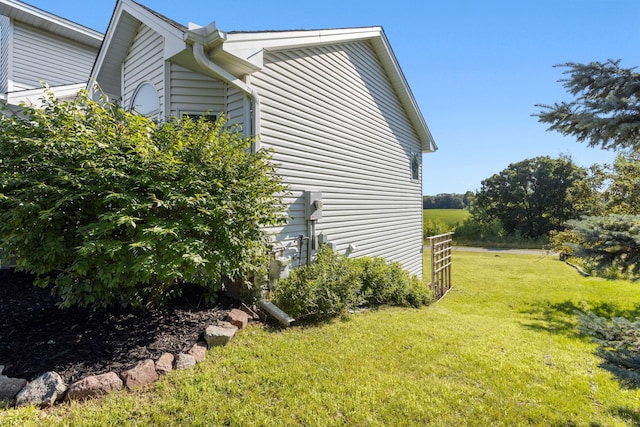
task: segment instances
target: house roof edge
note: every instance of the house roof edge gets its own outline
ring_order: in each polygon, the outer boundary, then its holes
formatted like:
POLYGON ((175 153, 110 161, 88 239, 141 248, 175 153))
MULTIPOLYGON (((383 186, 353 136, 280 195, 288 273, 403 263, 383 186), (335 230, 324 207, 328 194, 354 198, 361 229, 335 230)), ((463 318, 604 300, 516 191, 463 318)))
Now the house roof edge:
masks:
POLYGON ((7 16, 20 22, 51 31, 52 24, 55 29, 53 33, 58 34, 66 38, 88 45, 98 48, 103 40, 103 34, 98 31, 70 20, 30 5, 18 0, 0 0, 0 15, 7 16))

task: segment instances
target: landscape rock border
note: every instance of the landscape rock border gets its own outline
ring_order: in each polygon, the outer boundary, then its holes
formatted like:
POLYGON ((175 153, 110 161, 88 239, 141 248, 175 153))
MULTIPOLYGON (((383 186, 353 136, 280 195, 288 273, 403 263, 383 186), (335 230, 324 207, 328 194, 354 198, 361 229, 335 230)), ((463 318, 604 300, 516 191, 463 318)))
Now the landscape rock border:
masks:
POLYGON ((226 314, 226 321, 213 325, 208 326, 203 332, 204 340, 196 342, 187 353, 172 354, 164 353, 156 360, 148 359, 140 361, 130 368, 119 373, 111 371, 103 374, 87 376, 67 386, 61 376, 53 371, 47 372, 30 381, 19 378, 10 378, 3 375, 4 365, 0 365, 0 402, 7 402, 12 406, 18 407, 32 405, 45 408, 64 401, 83 400, 103 396, 111 392, 124 389, 133 390, 139 389, 158 380, 162 376, 173 370, 187 369, 205 360, 207 351, 211 347, 227 345, 239 330, 245 329, 250 320, 259 320, 254 316, 240 309, 233 309, 226 314))

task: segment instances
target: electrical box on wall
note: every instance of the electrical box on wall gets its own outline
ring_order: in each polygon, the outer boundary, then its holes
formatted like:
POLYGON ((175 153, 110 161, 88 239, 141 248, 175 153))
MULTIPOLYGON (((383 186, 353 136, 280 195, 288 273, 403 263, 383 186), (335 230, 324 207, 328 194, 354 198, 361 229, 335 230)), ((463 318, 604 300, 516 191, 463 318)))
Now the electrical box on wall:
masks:
POLYGON ((321 191, 305 191, 305 216, 307 220, 314 221, 320 220, 322 217, 322 210, 323 204, 321 191))

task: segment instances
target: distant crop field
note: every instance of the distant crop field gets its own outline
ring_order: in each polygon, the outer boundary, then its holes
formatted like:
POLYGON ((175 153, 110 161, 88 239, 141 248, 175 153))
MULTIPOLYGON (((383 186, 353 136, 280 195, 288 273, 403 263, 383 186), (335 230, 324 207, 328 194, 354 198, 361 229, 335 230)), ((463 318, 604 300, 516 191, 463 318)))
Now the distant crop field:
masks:
POLYGON ((439 220, 451 227, 461 224, 464 220, 470 216, 469 210, 457 209, 423 209, 423 215, 424 221, 430 220, 434 221, 439 220))

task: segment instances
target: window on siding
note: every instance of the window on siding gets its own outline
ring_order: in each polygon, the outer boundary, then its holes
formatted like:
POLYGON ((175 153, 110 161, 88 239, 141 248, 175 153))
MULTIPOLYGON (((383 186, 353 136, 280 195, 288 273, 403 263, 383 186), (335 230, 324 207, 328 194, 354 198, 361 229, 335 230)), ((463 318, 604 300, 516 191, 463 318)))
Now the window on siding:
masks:
POLYGON ((203 118, 208 121, 212 123, 213 123, 217 120, 217 116, 214 114, 209 114, 189 113, 182 113, 183 118, 185 116, 190 118, 195 121, 200 120, 198 119, 203 118))
POLYGON ((146 82, 143 83, 137 88, 133 97, 130 110, 144 116, 150 116, 159 112, 160 110, 160 100, 157 92, 153 84, 146 82))
POLYGON ((410 162, 411 160, 411 179, 417 181, 419 180, 420 176, 420 153, 413 153, 412 152, 410 162))

